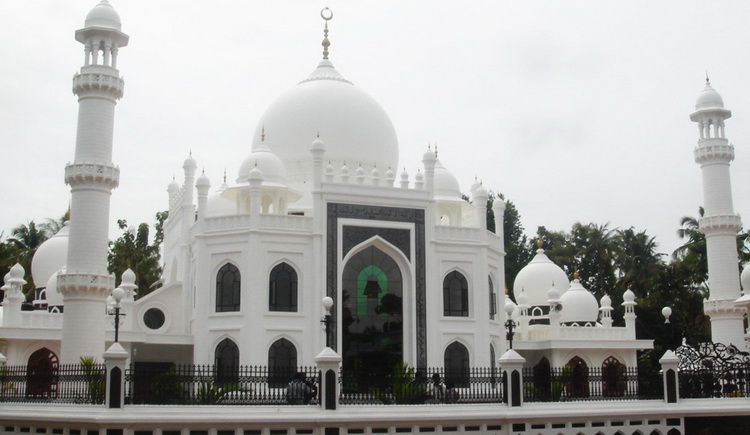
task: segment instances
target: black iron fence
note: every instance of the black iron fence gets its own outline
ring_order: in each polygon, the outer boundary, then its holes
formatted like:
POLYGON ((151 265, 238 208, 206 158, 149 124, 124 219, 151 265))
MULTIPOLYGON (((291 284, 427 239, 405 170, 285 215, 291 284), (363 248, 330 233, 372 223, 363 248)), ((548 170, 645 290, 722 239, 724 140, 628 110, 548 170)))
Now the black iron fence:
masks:
POLYGON ((542 370, 532 367, 523 368, 523 393, 525 402, 593 401, 608 400, 635 400, 664 399, 662 374, 658 373, 639 371, 637 367, 631 367, 619 366, 615 368, 587 367, 575 366, 577 367, 547 368, 542 370))
POLYGON ((388 404, 490 403, 502 402, 502 386, 499 368, 490 368, 476 367, 446 372, 443 368, 430 368, 422 370, 415 370, 401 365, 394 370, 378 372, 353 369, 342 370, 340 378, 341 385, 339 403, 347 405, 388 404))
POLYGON ((739 364, 713 368, 709 367, 694 369, 683 369, 678 372, 679 385, 681 398, 750 397, 750 364, 739 364))
MULTIPOLYGON (((194 365, 133 365, 125 371, 125 404, 152 404, 197 405, 205 404, 256 405, 319 404, 320 374, 316 367, 272 368, 261 366, 222 367, 194 365), (301 394, 301 399, 289 400, 288 387, 298 372, 304 374, 304 385, 298 383, 293 389, 301 394)), ((402 366, 393 371, 377 373, 353 369, 341 370, 339 403, 345 405, 386 404, 402 405, 411 404, 503 403, 503 383, 500 368, 477 367, 447 372, 442 368, 414 369, 402 366)), ((589 401, 607 400, 664 400, 662 372, 651 370, 647 372, 634 367, 590 368, 577 366, 560 368, 528 367, 523 370, 523 396, 525 402, 589 401)), ((39 366, 5 366, 0 369, 0 402, 103 404, 106 390, 106 373, 104 364, 39 366)), ((684 399, 750 397, 750 363, 678 369, 680 397, 684 399)))
POLYGON ((133 366, 126 370, 125 378, 126 388, 125 404, 208 405, 212 404, 233 405, 275 405, 298 404, 297 398, 287 399, 287 387, 294 379, 297 372, 305 374, 304 385, 294 389, 300 392, 303 404, 318 404, 319 377, 318 370, 313 367, 287 368, 269 368, 265 366, 220 367, 208 365, 156 365, 154 366, 133 366))
POLYGON ((105 368, 104 364, 66 364, 64 365, 45 365, 29 366, 23 365, 3 366, 0 370, 0 402, 46 402, 84 404, 104 404, 106 385, 105 368))

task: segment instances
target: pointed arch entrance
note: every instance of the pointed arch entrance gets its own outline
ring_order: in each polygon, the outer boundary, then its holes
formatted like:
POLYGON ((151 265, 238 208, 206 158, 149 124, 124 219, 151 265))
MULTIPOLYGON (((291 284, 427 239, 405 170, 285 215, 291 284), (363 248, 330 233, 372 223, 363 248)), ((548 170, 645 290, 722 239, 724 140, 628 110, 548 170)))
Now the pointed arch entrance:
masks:
POLYGON ((28 360, 27 369, 27 375, 26 396, 38 398, 54 398, 57 394, 57 379, 59 364, 59 360, 56 354, 47 348, 43 348, 32 353, 28 360))
POLYGON ((343 269, 341 298, 342 308, 342 352, 344 368, 363 370, 372 373, 393 368, 395 364, 404 360, 403 275, 396 261, 382 250, 375 246, 369 246, 354 255, 348 260, 343 269))

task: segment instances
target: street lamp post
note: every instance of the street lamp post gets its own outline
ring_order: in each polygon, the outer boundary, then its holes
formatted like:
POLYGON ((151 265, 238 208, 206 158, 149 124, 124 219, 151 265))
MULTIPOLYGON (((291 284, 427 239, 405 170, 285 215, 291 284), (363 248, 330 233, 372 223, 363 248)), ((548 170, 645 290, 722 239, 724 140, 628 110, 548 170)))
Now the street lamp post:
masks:
POLYGON ((326 347, 331 347, 331 338, 332 328, 335 322, 331 313, 331 309, 333 305, 333 299, 327 296, 322 299, 322 304, 326 311, 326 313, 321 320, 321 322, 324 326, 325 335, 326 339, 326 347))
POLYGON ((672 309, 666 305, 661 311, 661 312, 665 319, 664 326, 666 330, 667 336, 667 342, 668 346, 666 347, 670 350, 673 350, 674 338, 674 332, 672 323, 670 321, 670 317, 672 314, 672 309))
POLYGON ((115 337, 114 341, 117 343, 119 340, 119 335, 120 317, 126 315, 120 313, 121 307, 120 303, 124 296, 125 292, 122 288, 118 287, 113 290, 112 295, 115 302, 114 309, 114 319, 115 337))
POLYGON ((513 348, 512 346, 514 330, 516 324, 514 320, 512 320, 512 314, 515 309, 515 305, 509 301, 504 308, 505 313, 506 311, 507 319, 504 325, 506 326, 507 332, 506 338, 509 344, 509 349, 513 348))

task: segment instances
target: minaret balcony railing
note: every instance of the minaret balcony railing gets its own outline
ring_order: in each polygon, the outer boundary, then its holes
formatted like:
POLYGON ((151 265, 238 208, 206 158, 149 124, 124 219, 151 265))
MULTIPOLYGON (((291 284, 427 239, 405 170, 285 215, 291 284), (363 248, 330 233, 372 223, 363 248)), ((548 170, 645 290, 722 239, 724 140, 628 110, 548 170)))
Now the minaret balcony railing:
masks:
POLYGON ((89 92, 105 92, 112 95, 114 98, 119 99, 123 96, 124 88, 124 80, 116 75, 112 75, 100 72, 94 73, 84 73, 76 74, 73 79, 73 90, 74 94, 78 95, 89 92))
POLYGON ((58 275, 58 291, 64 296, 94 296, 105 297, 111 293, 115 286, 115 276, 109 275, 90 273, 65 272, 58 275))
POLYGON ((72 186, 87 185, 97 185, 110 190, 119 186, 119 179, 120 169, 112 164, 108 164, 81 162, 67 164, 65 170, 65 179, 66 183, 72 186))
POLYGON ((745 308, 736 306, 733 299, 709 299, 704 301, 704 310, 705 314, 713 318, 721 317, 723 315, 731 318, 732 317, 743 316, 745 313, 745 308))
POLYGON ((729 214, 727 215, 716 215, 703 217, 699 219, 699 230, 705 234, 715 232, 726 232, 735 233, 740 230, 742 224, 740 215, 736 214, 729 214))
POLYGON ((731 162, 735 158, 734 147, 732 144, 726 143, 726 139, 715 140, 710 140, 702 141, 694 150, 695 163, 702 164, 713 162, 731 162))

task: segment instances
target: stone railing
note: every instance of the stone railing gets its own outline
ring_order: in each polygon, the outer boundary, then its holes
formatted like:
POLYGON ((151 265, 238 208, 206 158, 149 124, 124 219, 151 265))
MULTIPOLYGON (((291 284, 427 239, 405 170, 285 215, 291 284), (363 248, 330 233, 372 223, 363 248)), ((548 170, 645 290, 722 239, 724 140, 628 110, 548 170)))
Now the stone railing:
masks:
POLYGON ((62 329, 63 313, 50 313, 45 310, 41 310, 37 311, 21 311, 21 327, 32 329, 53 329, 58 330, 62 329))
POLYGON ((304 216, 270 214, 262 214, 260 217, 260 225, 262 229, 292 231, 311 231, 313 222, 312 217, 304 216))
MULTIPOLYGON (((304 216, 269 214, 261 214, 259 226, 264 230, 279 230, 287 232, 308 232, 312 230, 312 217, 304 216)), ((223 216, 206 218, 206 232, 245 229, 250 228, 251 222, 251 218, 249 214, 242 214, 238 215, 223 216)))
POLYGON ((447 226, 437 225, 435 228, 435 238, 439 240, 479 241, 481 236, 480 229, 475 227, 469 227, 447 226))
POLYGON ((222 216, 206 218, 205 222, 206 224, 206 232, 215 231, 235 230, 237 229, 248 228, 250 225, 250 215, 246 214, 242 214, 240 215, 236 215, 222 216))
POLYGON ((99 184, 108 189, 112 189, 118 186, 120 171, 119 167, 109 164, 86 162, 78 162, 74 163, 68 163, 65 168, 65 182, 72 186, 95 183, 99 184))
POLYGON ((90 295, 106 297, 115 287, 115 277, 112 275, 105 275, 89 273, 78 273, 69 271, 58 275, 58 291, 65 296, 85 296, 90 295))
POLYGON ((83 73, 79 74, 76 74, 73 79, 73 92, 78 95, 83 92, 92 91, 103 91, 111 94, 114 98, 118 99, 123 96, 124 88, 124 80, 118 76, 102 73, 83 73))
POLYGON ((703 217, 699 219, 699 229, 703 232, 709 231, 724 230, 732 232, 738 232, 742 225, 740 215, 736 214, 728 214, 726 215, 716 215, 703 217))
POLYGON ((735 156, 734 150, 734 146, 730 144, 724 139, 719 139, 715 140, 709 140, 701 142, 694 150, 694 158, 696 163, 700 164, 713 161, 723 161, 728 162, 733 160, 735 156))

